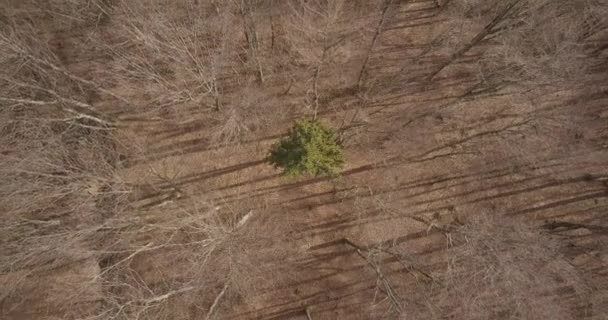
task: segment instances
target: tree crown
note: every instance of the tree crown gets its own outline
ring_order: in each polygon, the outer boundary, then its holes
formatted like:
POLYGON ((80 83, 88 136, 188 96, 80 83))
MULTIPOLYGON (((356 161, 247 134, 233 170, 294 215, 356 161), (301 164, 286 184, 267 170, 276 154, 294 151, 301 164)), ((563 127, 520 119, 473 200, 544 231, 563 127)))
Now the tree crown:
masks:
POLYGON ((326 126, 318 120, 298 120, 290 130, 288 136, 276 143, 272 146, 268 160, 273 166, 284 169, 284 174, 291 176, 298 176, 304 174, 309 174, 314 176, 325 175, 334 175, 343 166, 344 162, 342 147, 337 140, 334 131, 326 126))

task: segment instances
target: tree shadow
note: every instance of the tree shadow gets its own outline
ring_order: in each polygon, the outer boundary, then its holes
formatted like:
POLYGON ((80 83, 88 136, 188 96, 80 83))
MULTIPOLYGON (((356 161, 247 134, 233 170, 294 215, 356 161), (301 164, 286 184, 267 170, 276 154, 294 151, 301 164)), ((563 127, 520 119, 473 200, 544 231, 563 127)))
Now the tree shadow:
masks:
MULTIPOLYGON (((208 179, 215 178, 228 174, 237 172, 252 167, 260 165, 267 161, 263 159, 261 160, 256 160, 229 166, 221 168, 215 169, 200 173, 197 173, 185 176, 178 179, 163 182, 157 186, 161 191, 147 194, 136 201, 143 201, 161 196, 163 198, 151 203, 153 204, 145 206, 152 206, 168 200, 179 198, 174 195, 177 193, 181 193, 181 187, 188 184, 200 182, 208 179)), ((181 194, 180 197, 185 195, 181 194)))
POLYGON ((233 144, 221 145, 210 145, 211 139, 209 138, 202 138, 192 139, 157 148, 150 151, 151 156, 146 156, 139 159, 134 159, 125 163, 125 168, 160 160, 167 158, 201 152, 220 150, 226 148, 233 146, 239 146, 277 139, 283 137, 285 134, 277 134, 275 135, 267 136, 255 139, 247 140, 233 144))
POLYGON ((176 186, 180 186, 188 184, 203 181, 212 178, 214 178, 239 171, 265 163, 267 161, 264 159, 260 160, 256 160, 238 164, 229 166, 200 173, 189 175, 176 180, 174 183, 176 186))

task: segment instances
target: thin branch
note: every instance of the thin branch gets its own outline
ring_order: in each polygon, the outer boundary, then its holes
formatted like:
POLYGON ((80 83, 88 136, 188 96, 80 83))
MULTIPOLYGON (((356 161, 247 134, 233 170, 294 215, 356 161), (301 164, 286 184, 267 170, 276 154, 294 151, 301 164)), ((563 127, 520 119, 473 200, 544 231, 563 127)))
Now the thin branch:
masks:
POLYGON ((230 284, 230 279, 227 279, 222 289, 218 295, 217 295, 209 309, 205 318, 205 320, 209 320, 212 316, 215 311, 221 300, 225 294, 230 284))
POLYGON ((311 308, 307 307, 306 306, 305 311, 307 318, 307 320, 313 320, 313 318, 311 314, 310 309, 311 308))
POLYGON ((391 4, 392 4, 393 0, 386 0, 382 12, 381 17, 370 45, 367 51, 363 64, 359 73, 357 84, 357 89, 361 89, 364 77, 368 62, 374 47, 379 36, 382 30, 385 20, 386 15, 391 4))
POLYGON ((146 305, 147 305, 160 302, 165 300, 175 295, 190 291, 195 289, 195 287, 186 287, 180 289, 171 291, 162 295, 154 297, 150 299, 147 299, 142 302, 146 305))

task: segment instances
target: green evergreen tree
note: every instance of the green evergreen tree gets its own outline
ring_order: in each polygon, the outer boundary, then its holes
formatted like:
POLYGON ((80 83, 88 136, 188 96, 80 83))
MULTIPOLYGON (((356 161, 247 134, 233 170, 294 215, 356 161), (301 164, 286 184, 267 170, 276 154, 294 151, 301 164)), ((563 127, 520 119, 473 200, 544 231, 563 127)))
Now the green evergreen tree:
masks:
POLYGON ((278 142, 272 146, 268 160, 273 165, 278 168, 282 168, 285 175, 292 176, 298 176, 304 174, 309 174, 314 176, 325 175, 334 175, 344 165, 344 159, 342 147, 338 142, 335 134, 333 130, 327 127, 317 120, 300 120, 295 123, 294 127, 290 129, 288 136, 278 142))

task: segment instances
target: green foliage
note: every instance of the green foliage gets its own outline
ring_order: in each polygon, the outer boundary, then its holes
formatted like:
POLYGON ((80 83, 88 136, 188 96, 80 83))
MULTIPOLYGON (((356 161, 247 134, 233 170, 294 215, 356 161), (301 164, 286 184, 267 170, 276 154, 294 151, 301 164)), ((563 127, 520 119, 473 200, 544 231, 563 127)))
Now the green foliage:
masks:
POLYGON ((304 174, 309 174, 314 176, 325 175, 334 175, 344 165, 344 159, 342 147, 337 141, 335 134, 333 130, 324 126, 319 120, 300 120, 295 123, 294 127, 290 129, 288 136, 283 139, 272 146, 268 160, 273 166, 284 169, 284 174, 291 176, 298 176, 304 174))

